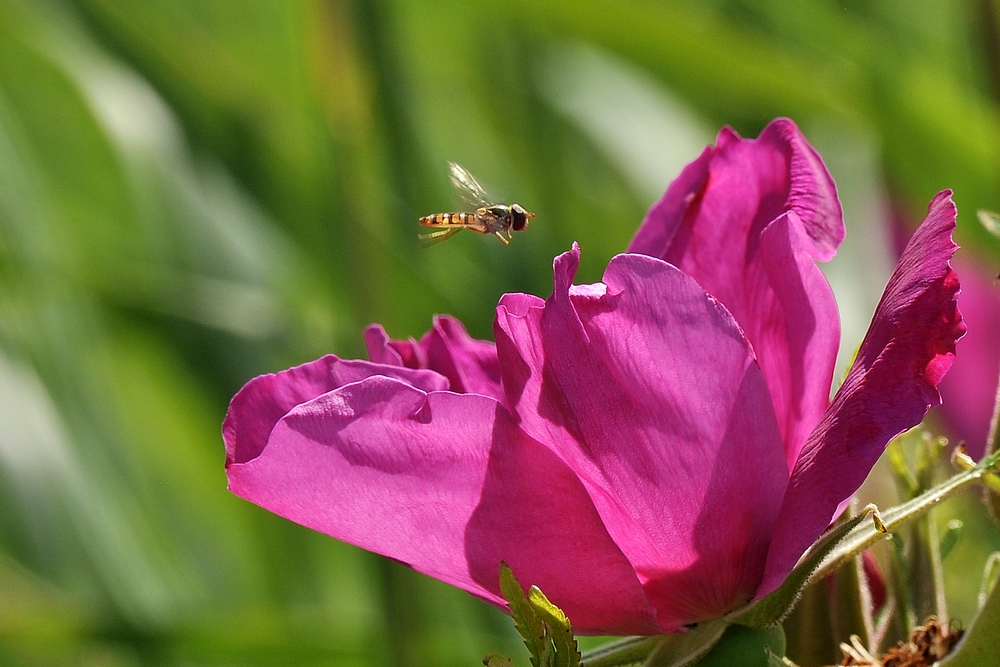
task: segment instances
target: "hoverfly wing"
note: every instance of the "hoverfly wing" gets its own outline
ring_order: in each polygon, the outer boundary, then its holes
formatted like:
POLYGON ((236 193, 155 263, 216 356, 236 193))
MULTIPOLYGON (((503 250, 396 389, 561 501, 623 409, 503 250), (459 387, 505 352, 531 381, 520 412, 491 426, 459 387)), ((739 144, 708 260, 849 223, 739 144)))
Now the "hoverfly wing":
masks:
POLYGON ((486 194, 483 188, 465 168, 455 162, 449 162, 449 174, 455 191, 460 201, 472 211, 493 203, 486 194))

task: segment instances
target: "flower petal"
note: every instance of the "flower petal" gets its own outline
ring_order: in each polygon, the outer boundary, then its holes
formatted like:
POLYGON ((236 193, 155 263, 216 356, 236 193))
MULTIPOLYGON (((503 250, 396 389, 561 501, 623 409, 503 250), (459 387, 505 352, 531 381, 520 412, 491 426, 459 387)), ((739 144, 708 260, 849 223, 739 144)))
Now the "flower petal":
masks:
POLYGON ((414 370, 362 361, 342 360, 332 354, 319 359, 278 373, 259 376, 248 382, 232 400, 223 425, 223 437, 226 445, 227 463, 241 463, 257 457, 266 445, 272 429, 283 416, 298 405, 347 384, 375 375, 397 378, 426 391, 447 389, 447 380, 436 373, 424 370, 414 370))
POLYGON ((799 557, 830 523, 841 504, 857 490, 891 438, 920 422, 929 408, 940 403, 937 386, 954 359, 955 343, 966 331, 956 304, 959 281, 948 263, 957 247, 951 239, 957 213, 948 191, 942 192, 931 202, 927 218, 914 234, 889 281, 855 361, 835 399, 804 448, 791 477, 768 558, 768 569, 759 596, 778 586, 799 557))
POLYGON ((428 369, 429 365, 425 350, 420 344, 412 338, 404 341, 390 339, 384 328, 378 324, 371 324, 364 330, 363 337, 368 351, 369 357, 372 362, 401 366, 414 369, 428 369))
POLYGON ((764 555, 788 477, 779 433, 762 375, 739 328, 725 308, 672 265, 642 255, 622 255, 612 259, 601 285, 570 286, 580 259, 577 247, 555 260, 555 292, 547 301, 508 295, 501 300, 495 329, 507 398, 526 432, 555 449, 583 480, 612 537, 635 567, 665 631, 720 614, 751 597, 763 572, 764 555))
POLYGON ((771 122, 756 140, 743 140, 729 127, 720 131, 715 148, 709 147, 671 184, 664 198, 651 209, 627 251, 665 258, 687 252, 700 253, 710 269, 719 266, 710 256, 714 249, 737 257, 768 222, 789 210, 801 217, 810 242, 807 246, 811 255, 822 262, 832 258, 844 237, 843 216, 833 180, 819 156, 791 120, 781 118, 771 122), (729 236, 735 232, 741 236, 736 249, 704 247, 707 238, 723 233, 729 236), (686 250, 691 243, 703 246, 686 250))
POLYGON ((834 294, 813 261, 831 259, 844 236, 842 214, 834 184, 821 159, 790 120, 780 118, 768 125, 757 140, 743 140, 727 127, 719 134, 716 148, 709 148, 672 183, 663 199, 651 209, 628 250, 661 258, 683 270, 726 306, 743 329, 764 372, 785 443, 789 469, 828 404, 840 333, 834 294))
POLYGON ((503 607, 498 578, 500 560, 506 560, 522 583, 540 585, 552 601, 564 609, 582 631, 648 634, 659 630, 633 569, 609 537, 580 481, 553 453, 524 434, 495 400, 483 396, 436 392, 428 394, 394 379, 375 376, 343 387, 295 407, 275 425, 262 452, 254 460, 227 465, 231 491, 279 515, 365 549, 400 560, 419 570, 503 607))
POLYGON ((984 453, 997 390, 997 370, 1000 366, 1000 289, 993 275, 969 259, 960 262, 961 250, 956 258, 955 267, 961 281, 962 288, 958 301, 964 319, 969 329, 968 334, 959 341, 954 364, 939 387, 943 400, 942 404, 936 411, 945 423, 949 436, 955 440, 965 440, 968 454, 978 460, 984 453))
POLYGON ((369 358, 372 362, 406 367, 418 368, 423 366, 412 363, 408 365, 403 358, 403 353, 396 349, 400 343, 408 347, 416 345, 415 341, 392 341, 383 327, 379 324, 371 324, 363 331, 363 339, 366 345, 369 358))
POLYGON ((779 217, 761 232, 758 260, 747 267, 746 297, 749 309, 756 315, 746 322, 752 329, 747 331, 766 379, 783 437, 788 471, 792 470, 802 448, 829 404, 829 393, 840 339, 839 314, 833 293, 825 277, 806 250, 801 224, 796 213, 790 212, 779 217))
POLYGON ((451 391, 458 393, 477 393, 501 399, 504 394, 500 385, 500 372, 495 345, 491 342, 474 339, 469 335, 460 321, 448 316, 435 316, 432 329, 419 341, 391 341, 381 326, 372 324, 365 332, 365 339, 371 360, 386 363, 396 363, 412 368, 426 368, 441 374, 449 379, 451 391))

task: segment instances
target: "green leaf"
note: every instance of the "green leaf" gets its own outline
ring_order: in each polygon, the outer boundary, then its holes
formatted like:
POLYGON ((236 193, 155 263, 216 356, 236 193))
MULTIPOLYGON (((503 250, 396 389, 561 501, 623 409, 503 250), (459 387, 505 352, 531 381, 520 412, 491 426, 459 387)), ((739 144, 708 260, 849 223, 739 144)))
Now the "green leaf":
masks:
POLYGON ((971 624, 968 630, 953 652, 936 664, 940 667, 980 667, 984 665, 994 665, 1000 663, 1000 646, 997 642, 997 638, 1000 634, 1000 587, 994 585, 988 594, 978 614, 971 624))
POLYGON ((642 663, 664 642, 668 641, 677 635, 663 635, 648 637, 627 637, 587 651, 582 656, 582 662, 587 667, 620 667, 642 663))
POLYGON ((907 499, 911 498, 919 492, 918 483, 907 462, 906 457, 907 445, 909 445, 912 431, 900 435, 890 441, 886 448, 887 458, 896 483, 901 489, 907 499))
POLYGON ((840 643, 843 638, 854 636, 867 645, 874 632, 874 622, 871 616, 871 594, 860 555, 831 576, 821 580, 814 580, 806 587, 791 613, 782 623, 787 643, 786 654, 806 665, 834 664, 841 658, 840 643))
POLYGON ((585 667, 623 667, 627 665, 643 664, 647 667, 685 667, 694 664, 711 650, 726 630, 727 624, 719 620, 699 624, 688 631, 649 637, 630 637, 590 650, 583 655, 582 662, 585 667))
POLYGON ((785 651, 785 637, 781 626, 769 628, 752 628, 740 625, 730 625, 719 641, 705 657, 698 663, 698 667, 767 667, 770 661, 769 654, 783 655, 785 651))
POLYGON ((963 522, 959 519, 953 519, 948 522, 945 532, 941 535, 939 545, 940 557, 942 561, 946 560, 948 556, 957 544, 962 535, 963 522))
POLYGON ((889 609, 893 615, 887 621, 885 640, 885 645, 891 645, 893 641, 907 641, 911 630, 917 625, 917 619, 910 590, 908 586, 909 579, 909 563, 906 557, 906 545, 901 535, 895 534, 889 537, 889 563, 888 572, 890 579, 890 584, 887 588, 889 609))
MULTIPOLYGON (((518 632, 522 637, 531 657, 533 667, 581 667, 581 657, 578 644, 572 631, 571 622, 564 612, 551 602, 538 587, 532 585, 526 597, 521 586, 506 563, 500 562, 500 590, 508 602, 518 632)), ((503 667, 502 656, 490 653, 484 662, 489 667, 503 667)))
POLYGON ((910 572, 910 589, 914 592, 917 617, 923 619, 933 615, 941 619, 949 619, 944 591, 944 575, 941 556, 939 548, 940 540, 933 512, 929 511, 912 524, 911 533, 915 538, 913 545, 914 549, 910 556, 911 567, 910 572))
POLYGON ((1000 576, 1000 552, 994 552, 987 560, 985 565, 978 598, 978 606, 981 610, 985 605, 1000 576))
POLYGON ((831 625, 831 589, 823 580, 805 588, 790 614, 783 620, 782 625, 786 635, 787 654, 806 664, 819 665, 831 664, 839 659, 840 653, 838 645, 840 638, 847 635, 835 635, 831 625))
MULTIPOLYGON (((727 629, 728 624, 720 619, 703 623, 686 633, 676 633, 665 636, 660 644, 649 656, 643 667, 686 667, 695 664, 717 644, 727 629)), ((588 662, 586 667, 592 667, 588 662)))
POLYGON ((553 667, 581 667, 581 657, 576 639, 573 634, 570 621, 563 611, 549 601, 538 587, 533 586, 529 589, 528 602, 538 615, 548 627, 550 639, 555 650, 553 667))
POLYGON ((500 562, 500 585, 503 596, 507 600, 516 629, 523 639, 530 656, 533 667, 547 667, 551 652, 545 626, 533 607, 526 597, 523 589, 517 581, 512 571, 506 563, 500 562))
POLYGON ((514 667, 512 661, 507 657, 497 653, 490 653, 485 656, 483 660, 483 664, 486 667, 514 667))

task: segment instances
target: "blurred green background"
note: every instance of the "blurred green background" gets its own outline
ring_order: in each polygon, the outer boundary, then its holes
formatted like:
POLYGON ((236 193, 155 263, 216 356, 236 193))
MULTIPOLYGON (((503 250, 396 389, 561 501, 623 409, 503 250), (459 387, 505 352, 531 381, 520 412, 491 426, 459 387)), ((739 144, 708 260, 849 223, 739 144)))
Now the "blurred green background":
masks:
MULTIPOLYGON (((580 282, 597 281, 609 257, 624 250, 648 206, 725 123, 752 137, 774 116, 792 116, 824 156, 841 189, 850 232, 844 251, 827 270, 844 311, 845 350, 857 346, 892 264, 886 224, 891 207, 919 220, 935 191, 955 188, 963 251, 1000 265, 1000 251, 973 220, 976 208, 1000 209, 1000 13, 990 0, 785 1, 321 0, 0 0, 0 665, 476 665, 488 650, 522 657, 506 616, 460 592, 268 514, 226 492, 220 426, 229 399, 249 378, 323 355, 361 356, 363 326, 380 321, 393 337, 421 336, 435 313, 454 313, 476 337, 490 338, 494 305, 502 292, 551 292, 551 258, 577 240, 583 248, 580 282), (539 215, 508 247, 469 232, 427 250, 417 243, 418 216, 453 208, 445 163, 464 164, 486 185, 539 215)), ((968 621, 983 554, 999 543, 986 527, 966 550, 972 572, 955 612, 968 621)))

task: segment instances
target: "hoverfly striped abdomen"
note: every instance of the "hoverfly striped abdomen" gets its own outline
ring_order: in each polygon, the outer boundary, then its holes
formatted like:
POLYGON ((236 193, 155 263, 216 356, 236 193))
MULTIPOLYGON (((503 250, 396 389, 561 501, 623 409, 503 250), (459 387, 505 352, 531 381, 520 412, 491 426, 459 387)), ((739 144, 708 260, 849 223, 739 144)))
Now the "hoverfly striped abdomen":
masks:
POLYGON ((421 217, 419 221, 422 226, 456 226, 465 227, 469 225, 474 218, 473 214, 462 212, 455 212, 451 213, 440 213, 421 217))

